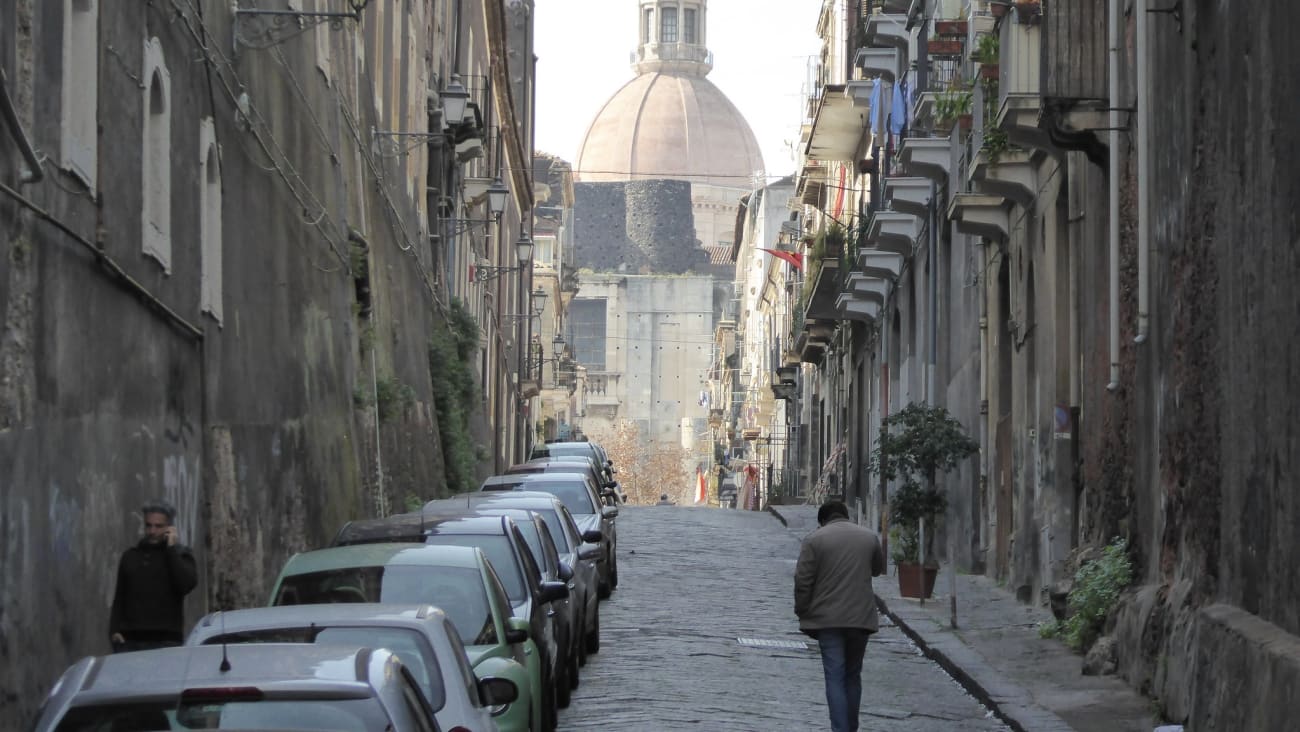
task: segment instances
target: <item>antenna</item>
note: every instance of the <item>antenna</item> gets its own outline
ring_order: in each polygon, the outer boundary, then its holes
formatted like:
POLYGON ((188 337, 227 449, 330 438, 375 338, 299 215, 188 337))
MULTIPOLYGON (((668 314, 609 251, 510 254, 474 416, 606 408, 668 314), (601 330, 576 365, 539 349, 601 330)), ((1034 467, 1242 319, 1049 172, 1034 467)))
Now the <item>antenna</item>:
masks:
POLYGON ((222 658, 221 662, 219 666, 219 671, 223 673, 231 671, 232 666, 227 655, 227 640, 225 630, 225 622, 224 611, 219 611, 221 623, 221 636, 222 658))

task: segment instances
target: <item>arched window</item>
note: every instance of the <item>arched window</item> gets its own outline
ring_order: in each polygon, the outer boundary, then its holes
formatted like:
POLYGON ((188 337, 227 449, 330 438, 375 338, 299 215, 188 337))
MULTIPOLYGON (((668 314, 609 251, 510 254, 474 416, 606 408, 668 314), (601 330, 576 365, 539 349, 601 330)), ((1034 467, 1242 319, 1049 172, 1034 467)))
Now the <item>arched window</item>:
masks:
POLYGON ((142 169, 142 247, 144 253, 157 259, 167 274, 171 273, 170 196, 171 170, 170 151, 170 81, 159 41, 156 37, 146 42, 144 58, 145 64, 143 79, 148 80, 144 94, 142 169))
POLYGON ((97 167, 98 29, 98 0, 64 0, 63 51, 63 70, 61 102, 60 152, 63 166, 81 179, 92 190, 96 187, 97 167))
POLYGON ((219 323, 223 320, 222 301, 223 296, 222 273, 222 196, 219 151, 215 138, 214 124, 212 118, 204 118, 200 124, 200 245, 201 311, 209 314, 219 323))

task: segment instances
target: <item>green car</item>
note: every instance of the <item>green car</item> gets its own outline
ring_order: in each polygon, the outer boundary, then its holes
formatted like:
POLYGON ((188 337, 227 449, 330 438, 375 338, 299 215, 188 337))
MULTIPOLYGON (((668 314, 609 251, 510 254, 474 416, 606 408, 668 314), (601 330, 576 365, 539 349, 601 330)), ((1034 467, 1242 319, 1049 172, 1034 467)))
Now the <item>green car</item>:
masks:
POLYGON ((480 548, 457 546, 433 546, 404 543, 377 543, 331 548, 297 554, 288 561, 277 579, 270 605, 292 605, 346 602, 431 603, 442 609, 455 625, 477 677, 509 678, 520 689, 517 700, 493 709, 493 717, 502 732, 542 731, 545 725, 542 707, 540 657, 528 631, 528 621, 512 618, 512 607, 499 578, 480 548))

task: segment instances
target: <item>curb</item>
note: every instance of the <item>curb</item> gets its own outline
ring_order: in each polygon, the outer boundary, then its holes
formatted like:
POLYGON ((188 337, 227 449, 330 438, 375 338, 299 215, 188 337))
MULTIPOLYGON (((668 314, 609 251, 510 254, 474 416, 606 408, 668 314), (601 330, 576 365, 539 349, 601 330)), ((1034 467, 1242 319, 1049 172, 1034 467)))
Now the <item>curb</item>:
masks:
POLYGON ((942 638, 929 638, 916 629, 897 613, 890 610, 884 599, 877 595, 878 608, 908 637, 918 646, 924 655, 937 663, 969 693, 992 711, 996 717, 1017 732, 1069 732, 1074 729, 1057 715, 1035 703, 1027 691, 1002 676, 954 634, 945 631, 942 638))

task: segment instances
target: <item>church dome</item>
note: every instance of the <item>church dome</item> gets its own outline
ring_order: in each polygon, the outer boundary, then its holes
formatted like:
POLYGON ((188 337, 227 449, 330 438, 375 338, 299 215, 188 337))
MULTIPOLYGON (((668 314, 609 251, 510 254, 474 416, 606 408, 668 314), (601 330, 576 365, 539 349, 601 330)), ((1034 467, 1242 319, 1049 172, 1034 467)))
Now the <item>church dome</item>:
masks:
POLYGON ((705 0, 641 0, 640 46, 633 65, 639 74, 616 92, 597 114, 579 147, 574 177, 585 182, 672 178, 727 187, 750 188, 755 173, 764 170, 761 152, 750 126, 727 96, 705 77, 712 67, 712 57, 704 45, 705 0))

